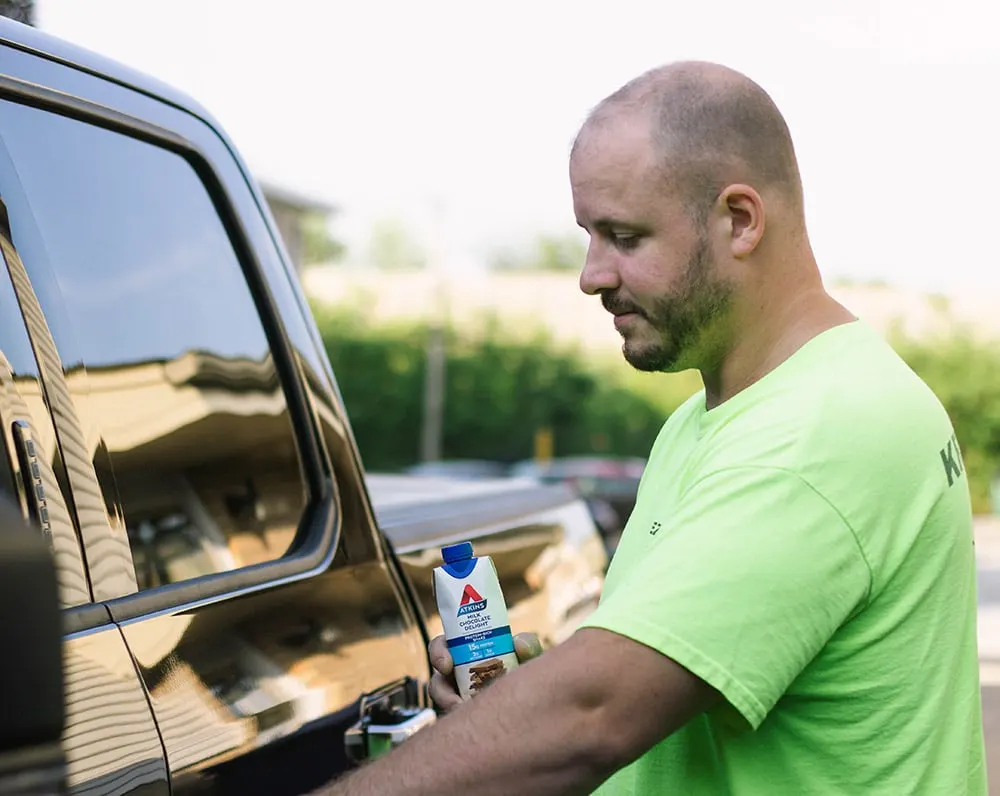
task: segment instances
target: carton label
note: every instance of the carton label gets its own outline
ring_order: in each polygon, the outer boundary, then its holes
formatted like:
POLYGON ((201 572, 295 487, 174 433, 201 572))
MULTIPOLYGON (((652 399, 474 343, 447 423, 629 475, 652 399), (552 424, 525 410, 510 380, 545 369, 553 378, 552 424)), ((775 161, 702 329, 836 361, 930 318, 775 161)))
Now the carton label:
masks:
POLYGON ((486 556, 468 562, 468 566, 461 569, 439 567, 434 570, 434 590, 448 646, 455 665, 455 675, 461 696, 468 697, 488 686, 492 681, 518 666, 505 603, 492 559, 486 556))
POLYGON ((493 657, 514 653, 514 643, 509 625, 470 635, 448 640, 448 646, 455 665, 463 665, 493 657))

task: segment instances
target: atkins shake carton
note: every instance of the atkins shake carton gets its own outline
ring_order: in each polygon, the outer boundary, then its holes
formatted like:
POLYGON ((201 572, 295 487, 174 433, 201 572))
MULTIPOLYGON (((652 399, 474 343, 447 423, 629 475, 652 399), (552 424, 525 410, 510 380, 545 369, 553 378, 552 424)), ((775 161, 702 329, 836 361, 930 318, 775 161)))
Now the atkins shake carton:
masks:
POLYGON ((433 588, 449 649, 455 665, 455 676, 460 695, 464 698, 473 696, 508 671, 518 667, 505 603, 493 561, 489 556, 474 557, 472 543, 464 542, 442 548, 443 565, 434 569, 433 588))

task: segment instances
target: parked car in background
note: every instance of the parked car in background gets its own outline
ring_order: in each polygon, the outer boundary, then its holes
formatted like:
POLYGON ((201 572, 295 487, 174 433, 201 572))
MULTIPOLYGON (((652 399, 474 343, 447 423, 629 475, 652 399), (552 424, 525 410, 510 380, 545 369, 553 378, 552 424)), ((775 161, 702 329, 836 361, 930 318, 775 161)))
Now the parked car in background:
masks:
POLYGON ((606 542, 609 554, 613 553, 625 524, 634 508, 640 479, 646 463, 644 459, 594 456, 559 457, 546 462, 526 460, 512 466, 508 473, 513 477, 532 478, 541 483, 568 485, 586 500, 606 542))
POLYGON ((422 462, 407 468, 404 472, 411 475, 444 477, 457 479, 472 480, 506 477, 510 468, 508 464, 497 461, 485 459, 457 459, 453 460, 441 460, 422 462))
MULTIPOLYGON (((467 538, 497 562, 515 632, 533 630, 555 644, 597 603, 607 559, 584 501, 567 487, 512 480, 473 482, 400 476, 370 478, 365 472, 329 361, 267 204, 236 148, 206 110, 169 86, 23 25, 0 19, 0 488, 47 541, 56 565, 63 630, 66 777, 70 794, 289 796, 309 791, 436 720, 425 691, 431 673, 426 646, 441 624, 429 588, 441 545, 467 538)), ((43 776, 27 756, 17 777, 43 776)), ((21 610, 10 600, 0 611, 21 610)))

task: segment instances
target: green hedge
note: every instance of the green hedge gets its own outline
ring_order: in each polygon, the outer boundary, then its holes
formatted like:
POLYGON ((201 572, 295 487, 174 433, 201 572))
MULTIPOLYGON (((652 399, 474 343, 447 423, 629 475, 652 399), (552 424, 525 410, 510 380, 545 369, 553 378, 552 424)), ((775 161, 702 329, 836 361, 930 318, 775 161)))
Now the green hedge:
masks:
MULTIPOLYGON (((553 431, 556 455, 599 453, 644 457, 665 417, 700 386, 696 373, 667 376, 634 373, 615 362, 586 359, 577 351, 557 347, 545 336, 516 340, 492 320, 475 333, 447 334, 443 458, 482 458, 511 461, 532 457, 535 431, 547 427, 553 431)), ((394 471, 419 460, 426 354, 427 328, 415 324, 369 327, 360 316, 343 309, 316 307, 315 312, 367 468, 394 471)), ((951 417, 962 446, 976 512, 990 512, 990 483, 1000 469, 1000 348, 962 335, 942 341, 920 342, 892 335, 893 346, 940 397, 951 417)))
POLYGON ((979 513, 988 513, 995 508, 991 500, 991 485, 1000 471, 1000 345, 987 341, 980 341, 966 333, 958 333, 950 338, 921 342, 895 334, 889 337, 895 348, 913 369, 934 391, 949 413, 962 449, 975 511, 979 513))
MULTIPOLYGON (((552 429, 556 456, 598 452, 612 455, 645 456, 666 414, 654 401, 623 386, 587 364, 577 352, 556 347, 543 337, 517 341, 504 334, 493 322, 472 336, 447 333, 446 383, 442 453, 443 458, 485 458, 512 462, 533 456, 535 432, 543 428, 552 429)), ((378 470, 402 468, 419 460, 426 357, 427 328, 415 325, 369 328, 360 318, 346 311, 316 308, 315 312, 366 466, 378 470)))

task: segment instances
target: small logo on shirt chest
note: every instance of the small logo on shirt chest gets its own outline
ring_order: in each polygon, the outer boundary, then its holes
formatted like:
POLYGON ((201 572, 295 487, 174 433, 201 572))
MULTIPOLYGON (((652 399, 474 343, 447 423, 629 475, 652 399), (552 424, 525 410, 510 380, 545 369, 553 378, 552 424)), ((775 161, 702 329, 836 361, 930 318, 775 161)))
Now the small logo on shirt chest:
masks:
POLYGON ((660 522, 654 521, 651 526, 649 533, 654 536, 661 530, 662 526, 660 522))

